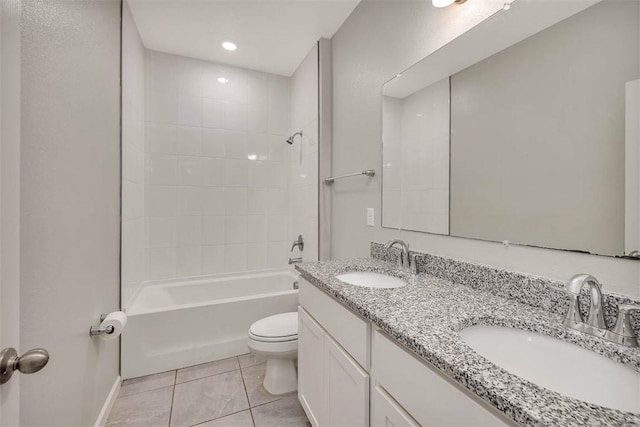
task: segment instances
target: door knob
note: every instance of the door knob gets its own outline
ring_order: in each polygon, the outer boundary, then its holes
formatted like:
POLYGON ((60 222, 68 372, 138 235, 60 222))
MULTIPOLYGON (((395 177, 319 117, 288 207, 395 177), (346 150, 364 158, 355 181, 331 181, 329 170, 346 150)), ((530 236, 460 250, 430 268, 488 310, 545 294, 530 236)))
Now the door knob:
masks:
POLYGON ((49 354, 45 349, 39 348, 29 350, 21 356, 18 356, 16 350, 10 347, 3 349, 0 353, 0 384, 6 383, 17 369, 20 373, 29 374, 40 371, 49 361, 49 354))

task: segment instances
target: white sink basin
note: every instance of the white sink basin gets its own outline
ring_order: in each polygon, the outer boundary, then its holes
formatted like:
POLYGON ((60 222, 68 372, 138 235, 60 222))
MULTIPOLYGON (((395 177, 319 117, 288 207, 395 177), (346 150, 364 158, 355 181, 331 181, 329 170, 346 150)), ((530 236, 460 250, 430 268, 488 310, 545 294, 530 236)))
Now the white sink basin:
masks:
POLYGON ((408 283, 399 278, 382 274, 370 272, 348 272, 336 276, 336 278, 346 283, 357 286, 373 288, 396 288, 404 286, 408 283))
POLYGON ((462 340, 478 353, 493 363, 514 374, 533 383, 564 395, 602 406, 636 413, 640 412, 640 374, 631 368, 573 344, 532 332, 510 328, 494 326, 473 326, 462 330, 459 334, 462 340))

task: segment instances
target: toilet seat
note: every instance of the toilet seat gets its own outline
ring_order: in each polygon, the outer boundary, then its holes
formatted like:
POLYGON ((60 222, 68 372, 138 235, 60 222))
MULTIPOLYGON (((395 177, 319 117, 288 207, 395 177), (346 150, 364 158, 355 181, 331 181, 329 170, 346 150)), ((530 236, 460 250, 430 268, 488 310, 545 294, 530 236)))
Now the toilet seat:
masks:
POLYGON ((261 342, 284 342, 298 340, 298 312, 290 312, 273 315, 254 322, 249 329, 249 335, 250 339, 261 342))

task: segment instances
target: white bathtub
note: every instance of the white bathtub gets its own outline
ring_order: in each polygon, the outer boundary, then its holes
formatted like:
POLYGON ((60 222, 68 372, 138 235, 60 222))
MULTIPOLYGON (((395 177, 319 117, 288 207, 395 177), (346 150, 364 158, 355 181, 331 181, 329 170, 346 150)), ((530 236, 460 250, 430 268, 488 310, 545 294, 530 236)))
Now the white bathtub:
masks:
POLYGON ((298 292, 293 286, 298 277, 292 269, 278 269, 261 271, 152 282, 145 283, 133 300, 125 310, 128 316, 128 323, 122 335, 122 353, 121 368, 123 378, 131 378, 217 360, 249 352, 247 345, 247 330, 253 322, 270 315, 297 310, 298 292))

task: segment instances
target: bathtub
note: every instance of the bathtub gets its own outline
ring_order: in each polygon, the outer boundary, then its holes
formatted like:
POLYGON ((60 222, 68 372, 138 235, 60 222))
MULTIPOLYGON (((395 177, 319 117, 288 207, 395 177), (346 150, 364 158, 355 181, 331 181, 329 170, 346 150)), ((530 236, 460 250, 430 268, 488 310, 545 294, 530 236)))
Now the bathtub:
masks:
POLYGON ((128 323, 122 335, 121 368, 123 378, 131 378, 171 370, 222 359, 250 352, 247 346, 247 330, 253 322, 270 315, 297 310, 298 292, 293 286, 298 276, 292 268, 260 271, 151 282, 145 283, 126 309, 128 323))

